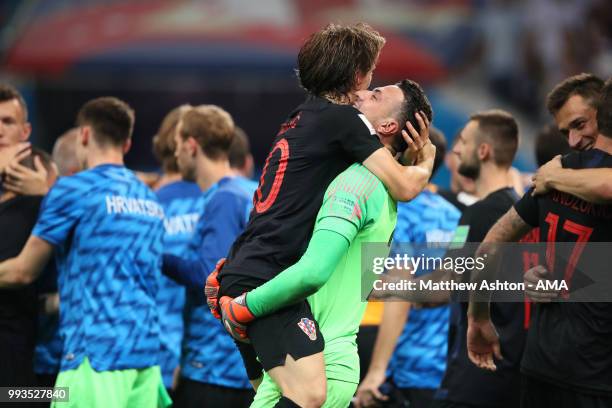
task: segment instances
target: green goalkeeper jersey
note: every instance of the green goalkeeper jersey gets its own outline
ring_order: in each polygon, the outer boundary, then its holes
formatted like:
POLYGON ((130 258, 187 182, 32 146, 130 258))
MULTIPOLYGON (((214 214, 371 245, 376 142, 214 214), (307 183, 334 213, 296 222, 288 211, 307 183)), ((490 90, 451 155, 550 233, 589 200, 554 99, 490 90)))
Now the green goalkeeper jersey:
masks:
MULTIPOLYGON (((317 216, 314 231, 327 230, 335 232, 345 237, 350 244, 348 249, 323 287, 308 298, 311 307, 325 340, 325 354, 327 378, 359 383, 359 360, 357 352, 356 337, 367 303, 362 298, 362 287, 372 288, 372 278, 371 265, 362 265, 362 246, 367 243, 390 243, 397 220, 397 206, 380 180, 361 164, 354 164, 334 179, 327 189, 321 208, 317 216)), ((383 245, 385 253, 377 254, 384 257, 388 255, 389 245, 383 245)))

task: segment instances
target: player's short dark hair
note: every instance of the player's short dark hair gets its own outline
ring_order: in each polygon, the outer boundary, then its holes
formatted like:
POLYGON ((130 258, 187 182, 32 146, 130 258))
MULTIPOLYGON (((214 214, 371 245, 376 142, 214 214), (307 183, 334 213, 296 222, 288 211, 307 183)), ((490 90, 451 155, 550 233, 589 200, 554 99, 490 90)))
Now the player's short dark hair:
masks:
POLYGON ((94 137, 98 143, 105 145, 120 146, 132 137, 134 122, 134 111, 127 103, 115 97, 100 97, 89 101, 83 105, 77 116, 77 127, 90 126, 93 130, 94 137))
MULTIPOLYGON (((512 115, 505 111, 497 109, 478 112, 470 116, 470 120, 476 121, 478 124, 480 136, 487 139, 491 144, 493 148, 493 154, 495 163, 499 166, 510 167, 516 153, 518 146, 518 124, 512 115)), ((480 138, 480 142, 484 141, 480 138)))
MULTIPOLYGON (((406 122, 410 122, 417 131, 421 130, 415 115, 416 112, 423 111, 431 124, 433 117, 433 111, 430 103, 425 93, 417 82, 406 79, 396 84, 402 91, 404 98, 400 107, 397 117, 401 129, 408 131, 406 126, 406 122)), ((396 139, 393 147, 398 152, 402 152, 408 147, 401 134, 396 139)))
POLYGON ((357 73, 365 74, 373 68, 380 52, 385 43, 385 39, 375 30, 364 22, 352 25, 346 25, 330 24, 310 36, 302 46, 298 55, 298 67, 297 72, 300 85, 309 92, 317 96, 321 96, 325 94, 340 95, 347 95, 354 87, 357 73))
POLYGON ((177 173, 179 170, 175 155, 176 145, 174 138, 176 127, 180 120, 182 113, 187 109, 189 105, 181 105, 169 111, 163 119, 157 132, 153 138, 153 152, 155 157, 162 165, 163 171, 169 173, 177 173))
POLYGON ((420 111, 424 112, 430 124, 433 120, 433 112, 431 104, 424 91, 418 83, 408 79, 406 79, 396 84, 402 91, 404 96, 404 102, 401 109, 399 118, 401 126, 404 126, 408 120, 418 132, 420 127, 416 118, 415 119, 415 114, 420 111))
POLYGON ((592 74, 588 73, 582 73, 567 78, 555 86, 552 91, 548 94, 546 104, 549 112, 554 115, 560 110, 570 97, 575 95, 579 95, 585 99, 588 104, 595 108, 602 88, 604 84, 603 80, 592 74))
POLYGON ((555 124, 547 124, 537 133, 535 141, 535 153, 537 165, 541 166, 549 161, 559 154, 564 155, 572 151, 566 138, 559 130, 555 124))
POLYGON ((432 126, 429 131, 429 137, 432 144, 436 147, 436 151, 432 173, 432 178, 443 162, 446 152, 447 144, 446 139, 443 133, 438 129, 432 126))
POLYGON ((22 110, 23 114, 23 121, 26 122, 28 121, 28 111, 27 106, 23 97, 19 91, 11 85, 3 83, 0 83, 0 102, 6 102, 11 100, 16 99, 22 110))
POLYGON ((196 140, 208 158, 214 159, 227 158, 235 133, 235 127, 234 122, 230 114, 220 107, 213 105, 201 105, 190 109, 182 116, 181 137, 185 139, 192 137, 196 140))
POLYGON ((35 157, 39 157, 42 164, 48 173, 52 171, 53 160, 49 154, 43 150, 37 147, 32 147, 31 154, 20 161, 19 164, 32 170, 36 170, 34 162, 35 157))
POLYGON ((246 163, 247 158, 250 153, 250 144, 247 136, 243 129, 237 126, 235 128, 235 134, 228 155, 229 160, 231 168, 242 168, 246 163))
POLYGON ((598 130, 601 135, 612 138, 612 76, 606 82, 601 92, 600 100, 599 100, 597 108, 597 120, 598 130))

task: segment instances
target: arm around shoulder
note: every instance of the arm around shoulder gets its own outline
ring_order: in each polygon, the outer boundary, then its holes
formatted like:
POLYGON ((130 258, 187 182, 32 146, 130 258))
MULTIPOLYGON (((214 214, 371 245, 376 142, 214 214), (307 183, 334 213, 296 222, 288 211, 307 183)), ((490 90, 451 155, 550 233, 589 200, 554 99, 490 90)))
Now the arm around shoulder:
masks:
POLYGON ((599 168, 597 169, 583 169, 579 170, 569 169, 563 169, 550 175, 549 184, 551 188, 571 194, 579 197, 586 201, 598 204, 608 204, 612 203, 612 168, 599 168))

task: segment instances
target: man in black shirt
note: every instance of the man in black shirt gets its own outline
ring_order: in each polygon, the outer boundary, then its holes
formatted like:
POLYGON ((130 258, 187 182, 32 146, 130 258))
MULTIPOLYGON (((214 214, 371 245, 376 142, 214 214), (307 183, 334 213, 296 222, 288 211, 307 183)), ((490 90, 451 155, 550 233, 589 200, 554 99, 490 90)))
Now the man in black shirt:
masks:
MULTIPOLYGON (((476 195, 484 198, 464 210, 453 241, 481 242, 491 227, 514 203, 518 197, 513 188, 508 185, 509 171, 518 146, 518 127, 512 115, 502 111, 492 110, 473 115, 460 134, 454 150, 460 157, 459 174, 475 180, 476 195)), ((459 301, 460 296, 457 292, 451 294, 447 365, 446 371, 432 407, 515 407, 518 401, 519 377, 518 367, 524 341, 523 316, 523 305, 504 303, 493 303, 491 311, 493 318, 501 327, 502 344, 513 350, 507 357, 502 367, 494 374, 478 370, 468 359, 465 341, 467 329, 466 303, 459 301)), ((466 272, 461 280, 468 280, 470 275, 466 272)), ((461 253, 462 257, 474 254, 461 253)), ((426 274, 422 279, 429 279, 426 274)))
MULTIPOLYGON (((37 297, 34 284, 21 289, 4 289, 0 291, 0 386, 30 386, 36 383, 33 371, 33 355, 36 333, 37 305, 37 297)), ((15 196, 8 198, 8 192, 4 192, 0 197, 0 229, 3 235, 11 239, 0 239, 0 261, 16 256, 25 244, 36 221, 42 196, 15 196)))
MULTIPOLYGON (((293 111, 276 136, 272 149, 266 161, 254 199, 254 205, 247 227, 232 246, 226 263, 219 275, 220 294, 235 297, 264 283, 298 261, 306 249, 325 190, 332 180, 352 163, 361 162, 384 182, 393 197, 400 200, 410 200, 425 187, 433 166, 433 155, 413 166, 401 166, 381 144, 372 125, 351 103, 355 102, 355 92, 368 88, 376 61, 385 39, 366 25, 359 24, 352 26, 329 26, 311 36, 302 47, 298 57, 299 77, 301 84, 309 93, 306 101, 293 111)), ((280 384, 284 396, 277 406, 291 406, 296 403, 285 396, 289 394, 302 403, 315 405, 325 398, 324 364, 322 355, 323 341, 316 341, 298 350, 289 350, 286 357, 298 369, 287 371, 285 360, 263 365, 268 369, 278 367, 296 386, 280 384)), ((411 136, 428 144, 428 128, 432 113, 413 111, 403 113, 411 136)), ((256 387, 262 378, 262 365, 256 360, 254 347, 241 344, 240 348, 250 380, 256 387)), ((296 312, 312 319, 305 300, 296 312)), ((217 285, 214 272, 207 284, 209 290, 217 285)), ((215 296, 209 297, 210 308, 215 309, 215 296)), ((408 144, 413 142, 405 130, 403 134, 408 144)), ((252 338, 255 348, 263 342, 252 338)), ((423 106, 413 102, 410 106, 423 106)))
MULTIPOLYGON (((557 302, 537 304, 533 315, 521 368, 524 375, 521 396, 521 406, 525 408, 538 407, 612 407, 612 303, 585 303, 557 302)), ((546 195, 534 197, 531 189, 491 230, 485 239, 486 243, 515 241, 532 228, 539 227, 541 242, 576 242, 582 245, 589 242, 612 242, 612 206, 608 204, 591 204, 577 197, 554 190, 546 195)), ((562 158, 563 169, 612 168, 612 80, 608 80, 603 90, 597 113, 598 135, 591 150, 572 153, 562 158)), ((471 302, 469 313, 470 328, 467 341, 470 359, 481 368, 492 370, 496 368, 493 358, 494 350, 499 350, 499 343, 485 303, 471 302)), ((563 263, 558 255, 548 260, 551 275, 557 279, 565 279, 570 289, 579 275, 567 274, 569 269, 555 266, 563 263)), ((584 261, 578 253, 574 264, 578 270, 584 261)))
MULTIPOLYGON (((36 330, 38 314, 38 293, 35 283, 21 288, 0 290, 0 386, 32 386, 36 384, 33 368, 33 356, 36 337, 36 330)), ((3 189, 0 193, 0 230, 6 239, 0 240, 0 261, 11 258, 19 254, 25 244, 38 217, 38 211, 43 197, 39 195, 19 195, 3 189)), ((32 155, 21 161, 20 165, 30 169, 34 169, 34 157, 41 161, 50 177, 48 185, 54 184, 54 175, 50 167, 50 157, 44 152, 33 149, 32 155)))
MULTIPOLYGON (((0 386, 35 385, 32 363, 36 320, 36 294, 33 286, 21 289, 0 291, 0 386)), ((17 255, 25 243, 35 222, 42 197, 17 196, 3 188, 0 179, 0 230, 5 238, 0 240, 0 261, 17 255)), ((0 88, 0 176, 4 177, 4 170, 19 149, 19 143, 27 141, 31 131, 31 127, 27 119, 27 107, 21 95, 12 87, 1 83, 0 88)))

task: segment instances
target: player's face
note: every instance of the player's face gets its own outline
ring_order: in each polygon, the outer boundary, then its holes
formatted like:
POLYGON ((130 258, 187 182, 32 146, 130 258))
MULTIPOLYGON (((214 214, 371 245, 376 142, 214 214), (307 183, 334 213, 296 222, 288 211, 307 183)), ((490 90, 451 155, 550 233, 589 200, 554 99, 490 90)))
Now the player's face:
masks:
POLYGON ((26 141, 30 133, 29 124, 24 121, 24 114, 17 99, 13 99, 4 102, 0 102, 0 155, 3 150, 20 142, 26 141))
POLYGON ((458 173, 466 177, 473 179, 477 179, 480 173, 481 164, 477 155, 477 145, 478 123, 475 121, 469 121, 459 135, 459 141, 456 143, 453 151, 458 155, 459 159, 458 173))
POLYGON ((364 114, 378 132, 381 125, 387 121, 393 119, 400 108, 404 98, 403 93, 399 87, 393 85, 376 88, 373 91, 365 90, 357 92, 357 99, 354 106, 364 114))
POLYGON ((572 95, 555 115, 555 121, 560 132, 567 138, 569 145, 572 149, 581 151, 591 149, 595 143, 598 133, 596 117, 596 110, 591 106, 587 102, 581 95, 572 95))
POLYGON ((183 123, 179 121, 176 128, 174 136, 175 146, 176 144, 175 156, 177 160, 177 164, 182 177, 185 181, 195 181, 196 169, 195 160, 189 148, 188 142, 184 140, 180 132, 183 123))

